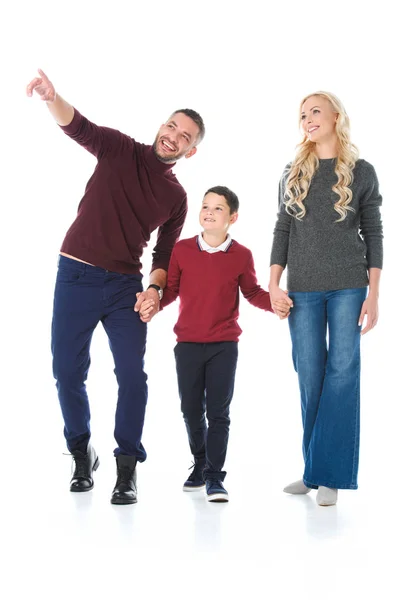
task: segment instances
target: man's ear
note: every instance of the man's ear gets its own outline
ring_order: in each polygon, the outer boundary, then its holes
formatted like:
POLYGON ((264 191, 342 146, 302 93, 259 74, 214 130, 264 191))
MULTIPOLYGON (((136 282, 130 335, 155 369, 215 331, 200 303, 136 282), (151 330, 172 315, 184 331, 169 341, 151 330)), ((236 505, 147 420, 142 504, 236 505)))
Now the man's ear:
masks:
POLYGON ((197 151, 197 147, 193 147, 186 155, 185 153, 185 158, 189 158, 194 155, 197 151))
POLYGON ((230 218, 230 224, 234 224, 237 220, 239 216, 237 212, 235 213, 233 213, 230 218))

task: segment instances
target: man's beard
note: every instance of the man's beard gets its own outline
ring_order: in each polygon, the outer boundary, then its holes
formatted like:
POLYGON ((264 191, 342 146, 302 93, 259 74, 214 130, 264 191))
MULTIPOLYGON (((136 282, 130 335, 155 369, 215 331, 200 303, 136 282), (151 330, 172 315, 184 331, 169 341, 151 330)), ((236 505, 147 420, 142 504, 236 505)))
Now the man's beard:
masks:
POLYGON ((157 147, 159 141, 159 137, 157 136, 153 144, 153 149, 155 154, 159 160, 165 164, 172 164, 176 162, 183 156, 184 156, 184 152, 180 154, 176 153, 174 155, 166 156, 162 155, 158 152, 157 147))

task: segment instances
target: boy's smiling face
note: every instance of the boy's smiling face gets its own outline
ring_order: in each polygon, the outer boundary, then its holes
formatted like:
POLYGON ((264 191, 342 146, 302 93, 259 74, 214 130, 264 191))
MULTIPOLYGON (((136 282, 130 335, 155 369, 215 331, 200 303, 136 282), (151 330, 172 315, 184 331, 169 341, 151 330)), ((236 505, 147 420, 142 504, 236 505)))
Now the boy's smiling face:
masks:
POLYGON ((220 233, 227 232, 231 224, 232 224, 238 219, 238 213, 230 214, 230 209, 224 196, 211 192, 204 197, 199 217, 200 224, 206 232, 220 233))

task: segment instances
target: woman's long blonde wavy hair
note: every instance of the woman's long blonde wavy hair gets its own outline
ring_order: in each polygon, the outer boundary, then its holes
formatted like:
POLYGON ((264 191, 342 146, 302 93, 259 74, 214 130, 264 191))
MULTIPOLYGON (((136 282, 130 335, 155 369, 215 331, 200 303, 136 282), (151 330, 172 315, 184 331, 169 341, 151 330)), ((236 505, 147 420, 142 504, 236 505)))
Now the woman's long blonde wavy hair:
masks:
MULTIPOLYGON (((301 112, 305 101, 312 96, 322 97, 328 100, 334 112, 338 114, 336 125, 336 131, 338 142, 338 152, 335 169, 338 181, 331 189, 340 197, 333 207, 340 215, 336 222, 344 221, 348 211, 355 211, 350 205, 352 198, 352 191, 349 187, 353 180, 353 170, 359 155, 357 147, 350 140, 350 125, 349 118, 340 100, 333 93, 318 91, 305 97, 300 104, 300 113, 299 120, 301 124, 301 112)), ((315 149, 315 143, 310 141, 305 133, 299 145, 295 158, 288 170, 285 193, 285 199, 286 211, 300 220, 306 215, 306 208, 304 204, 313 177, 319 165, 319 161, 315 149)))

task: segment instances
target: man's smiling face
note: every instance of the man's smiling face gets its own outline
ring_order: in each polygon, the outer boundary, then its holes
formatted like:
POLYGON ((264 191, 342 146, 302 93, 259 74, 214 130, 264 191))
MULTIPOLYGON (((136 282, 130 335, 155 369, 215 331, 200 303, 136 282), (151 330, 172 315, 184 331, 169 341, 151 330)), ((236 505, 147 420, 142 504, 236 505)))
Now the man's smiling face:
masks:
POLYGON ((196 153, 196 145, 198 141, 199 132, 199 127, 191 118, 184 114, 179 112, 174 114, 168 119, 167 123, 162 125, 158 133, 153 146, 156 155, 159 160, 167 164, 175 162, 184 156, 188 158, 196 153))

